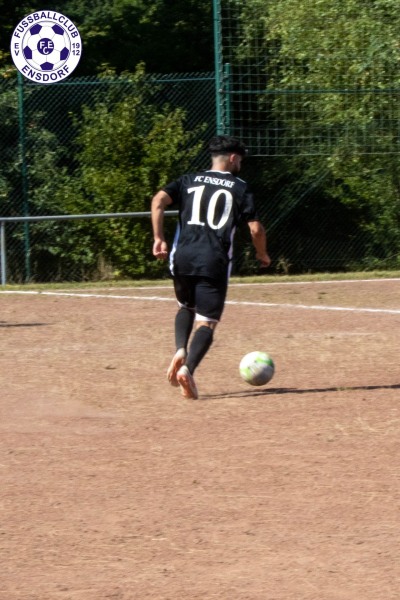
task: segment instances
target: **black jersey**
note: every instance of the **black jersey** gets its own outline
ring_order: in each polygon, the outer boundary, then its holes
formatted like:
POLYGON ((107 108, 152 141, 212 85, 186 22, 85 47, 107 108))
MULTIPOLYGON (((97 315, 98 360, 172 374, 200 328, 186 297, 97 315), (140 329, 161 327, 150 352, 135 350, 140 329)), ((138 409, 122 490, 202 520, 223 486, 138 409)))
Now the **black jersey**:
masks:
POLYGON ((260 220, 256 210, 252 193, 248 189, 247 183, 229 172, 209 171, 186 174, 163 188, 179 209, 179 220, 170 256, 170 267, 173 274, 202 276, 217 279, 227 277, 232 257, 233 239, 236 228, 240 223, 260 220))

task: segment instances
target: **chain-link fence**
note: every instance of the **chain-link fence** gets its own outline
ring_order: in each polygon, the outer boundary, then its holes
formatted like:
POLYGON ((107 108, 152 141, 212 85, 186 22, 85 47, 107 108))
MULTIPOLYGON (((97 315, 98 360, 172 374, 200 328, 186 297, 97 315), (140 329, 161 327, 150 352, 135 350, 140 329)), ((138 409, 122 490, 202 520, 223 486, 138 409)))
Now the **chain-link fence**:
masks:
MULTIPOLYGON (((83 113, 89 111, 94 138, 94 151, 100 151, 103 144, 119 144, 118 136, 112 141, 110 132, 101 128, 100 121, 124 102, 138 106, 136 111, 122 116, 135 118, 138 122, 133 133, 139 139, 121 145, 121 152, 126 147, 142 146, 160 119, 159 129, 171 127, 171 136, 179 136, 178 142, 171 139, 171 143, 179 145, 181 159, 169 167, 178 173, 181 161, 186 167, 201 168, 206 167, 208 159, 203 142, 215 133, 215 93, 213 73, 142 76, 139 81, 133 77, 72 78, 62 83, 44 87, 20 78, 0 81, 0 159, 0 218, 70 214, 70 206, 77 213, 105 213, 145 211, 149 209, 149 201, 156 188, 151 188, 151 174, 146 177, 147 187, 137 182, 138 193, 121 207, 107 204, 107 199, 91 201, 87 188, 88 204, 81 210, 79 202, 68 200, 68 196, 82 194, 82 189, 77 189, 76 174, 82 179, 95 162, 82 165, 82 147, 86 141, 76 141, 82 133, 83 113), (180 111, 174 121, 168 120, 173 111, 180 111), (198 147, 196 152, 190 151, 191 146, 198 147), (97 136, 97 117, 99 121, 97 136)), ((113 219, 100 224, 89 219, 75 220, 3 221, 3 233, 7 282, 75 280, 135 275, 155 277, 164 274, 151 257, 150 225, 148 217, 132 218, 129 227, 113 219), (117 254, 106 248, 111 236, 113 245, 132 243, 132 269, 124 269, 129 257, 120 266, 117 254), (133 249, 137 237, 142 237, 140 248, 144 255, 141 259, 133 249), (142 263, 135 269, 134 261, 142 263)), ((102 165, 105 179, 112 171, 118 176, 119 162, 125 167, 122 154, 121 159, 102 165)), ((142 156, 132 157, 139 164, 144 160, 142 156)), ((167 150, 167 131, 166 140, 160 153, 167 150)), ((152 166, 141 165, 143 172, 152 166)), ((153 143, 157 147, 158 140, 154 138, 153 143)), ((123 181, 123 172, 118 177, 123 181)))
MULTIPOLYGON (((215 132, 235 134, 246 142, 250 151, 241 175, 252 184, 268 232, 273 271, 286 273, 400 267, 400 103, 400 78, 397 67, 400 55, 396 25, 368 3, 359 24, 351 28, 358 15, 334 11, 323 19, 313 19, 308 10, 285 21, 285 16, 274 12, 279 3, 270 6, 267 13, 264 2, 243 3, 236 0, 214 0, 216 69, 210 73, 80 78, 71 77, 61 83, 41 86, 19 78, 0 81, 0 217, 61 214, 132 212, 148 210, 151 195, 163 180, 184 170, 208 167, 205 143, 215 132)), ((74 280, 116 277, 157 277, 166 272, 152 259, 149 218, 122 220, 6 223, 8 282, 74 280)), ((258 270, 246 230, 237 232, 235 274, 250 274, 258 270)), ((173 222, 166 224, 172 237, 173 222)))
POLYGON ((276 269, 290 272, 398 267, 400 263, 400 106, 399 102, 400 18, 381 3, 367 3, 356 0, 340 3, 326 1, 282 2, 267 3, 262 1, 214 0, 217 14, 217 75, 219 92, 217 118, 219 131, 241 137, 249 147, 251 156, 246 173, 255 183, 261 204, 261 212, 268 225, 271 249, 276 269))

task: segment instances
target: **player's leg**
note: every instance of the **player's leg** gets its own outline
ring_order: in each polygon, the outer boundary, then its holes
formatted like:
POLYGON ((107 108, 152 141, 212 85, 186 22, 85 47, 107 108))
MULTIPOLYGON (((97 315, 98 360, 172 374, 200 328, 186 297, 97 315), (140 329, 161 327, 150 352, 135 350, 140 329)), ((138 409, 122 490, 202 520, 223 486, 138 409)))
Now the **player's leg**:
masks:
POLYGON ((187 350, 188 343, 193 327, 195 316, 195 309, 180 305, 180 307, 176 314, 175 319, 175 339, 176 349, 183 349, 187 350))
POLYGON ((198 390, 193 375, 194 371, 209 350, 213 340, 213 331, 218 323, 206 321, 197 321, 195 330, 191 344, 189 354, 186 359, 186 363, 177 371, 176 378, 178 385, 180 385, 182 395, 190 399, 198 399, 198 390))
POLYGON ((214 332, 223 312, 227 289, 227 283, 201 278, 196 285, 196 316, 195 331, 190 346, 188 355, 186 359, 186 364, 177 372, 177 380, 181 388, 182 393, 185 397, 192 398, 197 398, 198 394, 195 382, 193 376, 194 372, 212 345, 214 332))
POLYGON ((176 352, 172 359, 167 371, 167 378, 171 385, 175 386, 179 385, 176 375, 181 366, 185 364, 187 353, 187 347, 192 330, 195 316, 194 297, 194 289, 193 278, 187 278, 174 277, 174 284, 175 292, 179 307, 175 317, 175 336, 176 352))
POLYGON ((190 346, 189 353, 186 360, 186 364, 192 374, 206 355, 211 346, 213 341, 214 331, 218 322, 206 320, 202 317, 198 321, 196 315, 196 320, 195 331, 190 346))

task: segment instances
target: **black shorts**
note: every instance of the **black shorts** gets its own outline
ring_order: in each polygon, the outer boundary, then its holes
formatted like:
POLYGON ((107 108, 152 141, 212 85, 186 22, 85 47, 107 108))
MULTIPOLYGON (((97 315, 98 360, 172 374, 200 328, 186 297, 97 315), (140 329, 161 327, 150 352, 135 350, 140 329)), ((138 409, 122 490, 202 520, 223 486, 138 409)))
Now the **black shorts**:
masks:
POLYGON ((173 278, 176 297, 180 305, 194 310, 196 314, 196 319, 217 322, 220 320, 224 307, 227 291, 228 283, 227 279, 221 281, 199 276, 184 276, 180 275, 173 278))

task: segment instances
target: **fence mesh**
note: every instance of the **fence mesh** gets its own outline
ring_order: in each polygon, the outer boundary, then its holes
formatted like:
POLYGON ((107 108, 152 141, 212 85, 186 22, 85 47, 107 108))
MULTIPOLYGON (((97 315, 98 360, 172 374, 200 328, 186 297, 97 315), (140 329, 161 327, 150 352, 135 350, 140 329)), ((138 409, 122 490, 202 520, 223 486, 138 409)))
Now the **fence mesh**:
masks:
MULTIPOLYGON (((214 0, 216 72, 161 75, 146 75, 146 94, 142 101, 172 111, 179 107, 185 112, 185 129, 196 134, 189 139, 201 146, 217 131, 241 137, 250 150, 241 175, 252 184, 268 234, 274 272, 290 272, 384 268, 400 267, 400 178, 399 165, 400 139, 400 76, 398 70, 400 55, 400 21, 384 11, 384 3, 363 3, 353 0, 338 8, 337 3, 299 1, 268 3, 264 1, 214 0), (293 7, 293 14, 281 12, 284 5, 293 7)), ((63 210, 52 200, 62 172, 67 183, 82 166, 74 148, 85 108, 93 109, 100 101, 111 111, 117 99, 132 94, 132 81, 111 76, 107 78, 69 78, 61 83, 43 86, 17 78, 0 80, 0 217, 68 212, 68 197, 63 210)), ((142 240, 142 247, 150 251, 149 222, 141 220, 134 224, 76 222, 7 224, 8 282, 76 280, 115 276, 115 272, 130 273, 112 263, 131 250, 125 242, 118 255, 103 243, 123 231, 127 239, 142 240)), ((235 274, 252 274, 258 269, 246 230, 237 232, 235 274)), ((207 168, 209 159, 202 149, 192 157, 189 168, 207 168)), ((159 275, 148 252, 139 275, 159 275)), ((106 200, 92 212, 110 212, 106 200)), ((138 252, 131 261, 142 261, 138 252)), ((77 193, 71 184, 70 196, 77 193)), ((135 206, 127 206, 125 210, 136 210, 135 206)))
MULTIPOLYGON (((51 199, 62 170, 72 183, 73 174, 82 167, 76 154, 76 139, 82 123, 82 115, 85 108, 93 109, 100 104, 105 104, 110 112, 121 98, 134 98, 136 84, 128 78, 109 77, 103 78, 71 78, 61 83, 43 87, 20 78, 0 81, 0 114, 2 118, 0 142, 0 216, 7 217, 47 214, 67 214, 68 210, 51 199)), ((101 249, 101 231, 118 227, 117 220, 109 220, 107 224, 87 221, 60 222, 6 223, 7 282, 78 280, 112 276, 120 271, 101 249), (79 256, 77 249, 77 240, 82 249, 79 256)), ((201 144, 215 133, 215 97, 213 73, 184 73, 167 75, 147 75, 142 83, 145 87, 144 102, 168 111, 181 109, 185 116, 184 123, 188 131, 199 131, 194 141, 201 144)), ((202 168, 206 166, 207 157, 203 148, 197 154, 193 167, 202 168)), ((141 218, 135 225, 150 232, 149 220, 141 218)), ((82 212, 117 212, 104 205, 97 210, 86 210, 82 212)), ((159 271, 149 269, 149 276, 155 276, 159 271)), ((149 202, 147 197, 139 199, 142 203, 149 202)), ((133 212, 135 207, 126 207, 126 211, 133 212)), ((130 236, 134 235, 132 222, 130 236)), ((151 239, 148 235, 150 251, 151 239)))
POLYGON ((295 271, 395 267, 400 264, 399 197, 400 106, 399 101, 400 20, 382 3, 347 2, 340 4, 315 0, 278 2, 223 0, 219 6, 220 22, 219 68, 220 90, 220 131, 242 138, 250 149, 249 176, 256 180, 261 203, 261 212, 268 226, 272 251, 276 259, 275 268, 295 271))
POLYGON ((400 21, 395 22, 378 7, 378 3, 366 3, 359 14, 355 14, 352 1, 339 8, 327 2, 291 2, 297 15, 283 14, 276 8, 267 8, 268 3, 255 1, 244 3, 233 0, 223 0, 221 4, 221 54, 220 75, 223 82, 226 106, 224 128, 245 140, 254 154, 266 156, 316 155, 329 154, 339 146, 351 151, 365 154, 400 153, 400 107, 398 101, 400 82, 398 67, 400 59, 400 21))

